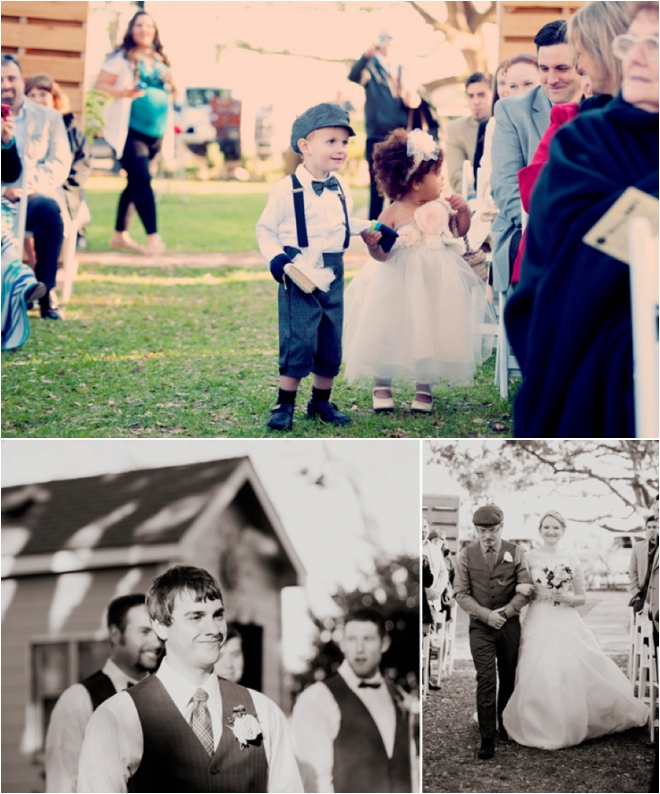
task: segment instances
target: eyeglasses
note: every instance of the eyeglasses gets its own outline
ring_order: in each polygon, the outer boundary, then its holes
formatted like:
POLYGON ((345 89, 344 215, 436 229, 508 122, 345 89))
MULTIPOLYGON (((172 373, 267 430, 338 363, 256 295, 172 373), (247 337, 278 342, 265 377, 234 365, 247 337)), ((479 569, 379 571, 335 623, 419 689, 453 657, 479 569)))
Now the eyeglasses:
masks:
POLYGON ((647 36, 639 38, 633 36, 629 34, 624 34, 616 37, 612 43, 612 51, 615 56, 620 59, 624 59, 631 51, 635 47, 639 45, 646 59, 650 61, 658 60, 659 40, 657 36, 647 36))

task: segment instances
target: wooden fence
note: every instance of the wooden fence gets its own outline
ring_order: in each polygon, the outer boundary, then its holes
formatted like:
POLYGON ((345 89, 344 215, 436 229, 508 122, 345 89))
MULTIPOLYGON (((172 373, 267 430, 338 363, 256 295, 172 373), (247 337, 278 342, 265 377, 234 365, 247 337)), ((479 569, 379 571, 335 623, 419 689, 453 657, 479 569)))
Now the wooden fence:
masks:
POLYGON ((72 111, 81 119, 84 109, 85 59, 89 2, 1 2, 1 30, 2 52, 15 54, 19 59, 25 78, 38 74, 48 74, 56 80, 70 99, 72 111))
POLYGON ((500 38, 499 61, 506 60, 519 53, 528 52, 534 53, 536 49, 533 40, 540 29, 547 23, 557 19, 568 19, 585 2, 497 2, 497 20, 500 38))

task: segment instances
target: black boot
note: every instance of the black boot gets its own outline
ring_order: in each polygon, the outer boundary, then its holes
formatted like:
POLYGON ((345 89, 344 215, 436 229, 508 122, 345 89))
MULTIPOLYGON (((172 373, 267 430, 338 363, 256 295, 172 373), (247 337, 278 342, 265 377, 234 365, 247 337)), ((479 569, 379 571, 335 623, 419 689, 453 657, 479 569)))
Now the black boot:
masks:
POLYGON ((51 299, 51 293, 49 290, 45 296, 39 299, 40 310, 40 314, 43 319, 58 320, 63 319, 56 309, 52 306, 51 299))

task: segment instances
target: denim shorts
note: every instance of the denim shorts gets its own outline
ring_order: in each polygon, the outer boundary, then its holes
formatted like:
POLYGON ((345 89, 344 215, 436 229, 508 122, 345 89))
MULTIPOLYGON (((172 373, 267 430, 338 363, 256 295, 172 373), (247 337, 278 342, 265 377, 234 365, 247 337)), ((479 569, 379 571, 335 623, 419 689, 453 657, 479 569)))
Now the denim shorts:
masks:
POLYGON ((281 283, 278 294, 279 338, 280 342, 279 371, 281 375, 297 378, 306 377, 310 372, 327 377, 335 377, 339 372, 342 356, 344 270, 342 253, 323 254, 324 266, 332 269, 336 277, 326 293, 318 289, 310 294, 304 292, 285 276, 286 287, 281 283))

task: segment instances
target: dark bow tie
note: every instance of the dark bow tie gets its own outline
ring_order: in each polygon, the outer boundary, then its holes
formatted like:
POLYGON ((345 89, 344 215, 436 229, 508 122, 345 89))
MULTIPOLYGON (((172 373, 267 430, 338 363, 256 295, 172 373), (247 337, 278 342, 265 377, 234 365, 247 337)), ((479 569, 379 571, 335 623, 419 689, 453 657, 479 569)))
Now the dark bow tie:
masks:
POLYGON ((339 187, 338 181, 335 177, 331 177, 324 181, 312 181, 312 187, 317 196, 320 196, 325 188, 330 189, 328 190, 338 191, 339 187))
POLYGON ((380 682, 374 683, 368 683, 364 681, 361 681, 358 686, 358 688, 366 688, 375 689, 380 688, 381 685, 380 682))

